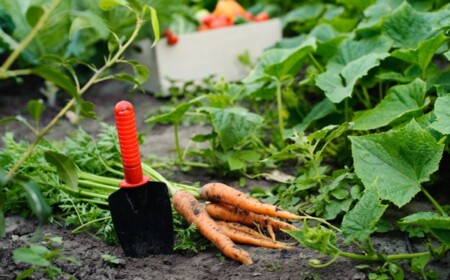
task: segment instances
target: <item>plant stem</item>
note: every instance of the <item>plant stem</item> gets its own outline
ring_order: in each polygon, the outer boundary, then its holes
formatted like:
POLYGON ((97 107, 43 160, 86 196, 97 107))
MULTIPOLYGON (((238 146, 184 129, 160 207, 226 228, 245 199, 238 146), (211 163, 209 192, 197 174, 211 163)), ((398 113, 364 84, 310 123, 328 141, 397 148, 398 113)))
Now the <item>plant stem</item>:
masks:
POLYGON ((283 137, 284 133, 284 125, 282 113, 283 113, 282 95, 281 88, 281 81, 277 79, 275 79, 276 85, 276 94, 277 104, 278 118, 278 122, 279 126, 280 136, 283 137))
POLYGON ((446 213, 442 207, 440 205, 431 195, 426 189, 421 186, 421 190, 430 201, 439 213, 443 215, 446 215, 446 213))
POLYGON ((79 180, 79 184, 88 187, 93 188, 97 190, 101 190, 106 192, 103 193, 108 194, 109 194, 119 189, 118 184, 117 187, 104 184, 87 180, 79 180))
POLYGON ((178 131, 179 126, 178 122, 176 122, 173 124, 174 128, 174 137, 176 150, 178 161, 178 163, 183 163, 183 159, 182 152, 180 147, 179 138, 179 129, 178 131))
MULTIPOLYGON (((45 126, 39 134, 37 134, 35 138, 28 148, 26 152, 22 156, 16 163, 9 171, 6 178, 10 178, 13 176, 26 160, 31 155, 38 144, 43 138, 60 120, 75 104, 76 100, 75 97, 70 100, 50 122, 47 126, 45 126)), ((101 74, 116 63, 121 57, 125 51, 134 40, 137 36, 142 26, 144 21, 136 14, 136 27, 130 37, 125 43, 124 45, 120 45, 115 55, 111 58, 106 60, 105 64, 101 68, 94 72, 92 76, 84 86, 79 90, 78 95, 81 96, 93 85, 96 83, 101 74)))
POLYGON ((366 87, 364 86, 362 86, 362 90, 364 97, 365 103, 364 101, 366 108, 367 106, 367 109, 373 108, 372 107, 370 96, 368 92, 366 87))
POLYGON ((319 63, 311 53, 308 54, 308 55, 311 60, 316 68, 319 72, 319 73, 323 73, 325 70, 323 66, 319 63))
POLYGON ((403 254, 394 254, 386 256, 385 258, 377 255, 362 255, 341 251, 339 251, 339 255, 347 258, 360 260, 365 261, 383 261, 387 260, 389 261, 398 260, 411 259, 428 255, 430 255, 430 252, 409 253, 403 254))

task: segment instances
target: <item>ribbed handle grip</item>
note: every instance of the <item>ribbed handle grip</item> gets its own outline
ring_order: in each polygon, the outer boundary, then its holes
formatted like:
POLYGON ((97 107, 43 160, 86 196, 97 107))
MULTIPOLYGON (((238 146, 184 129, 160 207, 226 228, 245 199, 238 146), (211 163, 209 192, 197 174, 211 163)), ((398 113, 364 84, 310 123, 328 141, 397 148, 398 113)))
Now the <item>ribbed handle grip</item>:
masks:
POLYGON ((141 164, 136 125, 134 110, 133 105, 127 101, 119 101, 115 107, 115 114, 116 124, 124 172, 124 179, 120 184, 121 187, 138 187, 148 182, 149 178, 143 175, 141 164))

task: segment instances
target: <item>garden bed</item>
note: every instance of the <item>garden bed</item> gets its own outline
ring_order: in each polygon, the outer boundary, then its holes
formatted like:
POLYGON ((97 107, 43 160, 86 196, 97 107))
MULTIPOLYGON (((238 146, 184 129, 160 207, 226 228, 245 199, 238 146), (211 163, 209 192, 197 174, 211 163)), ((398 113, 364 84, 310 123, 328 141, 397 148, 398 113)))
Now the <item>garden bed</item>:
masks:
MULTIPOLYGON (((368 270, 360 270, 355 267, 364 263, 341 258, 325 268, 314 268, 308 265, 310 260, 318 259, 325 263, 329 259, 299 244, 289 250, 277 250, 243 246, 252 255, 254 265, 242 265, 223 256, 218 249, 211 247, 205 251, 197 253, 178 251, 172 255, 152 256, 140 260, 126 257, 119 246, 108 245, 100 239, 86 233, 72 234, 72 229, 56 224, 44 225, 38 240, 32 240, 38 225, 36 219, 27 219, 16 216, 7 217, 7 236, 0 240, 0 279, 12 279, 30 266, 13 262, 12 251, 31 242, 39 243, 43 238, 62 237, 62 243, 55 246, 62 249, 61 255, 70 257, 80 262, 78 265, 62 260, 57 260, 56 264, 62 271, 79 279, 253 279, 366 279, 368 270), (111 263, 103 259, 102 254, 119 258, 120 264, 111 263)), ((135 106, 139 130, 145 134, 145 143, 140 147, 144 158, 152 155, 166 157, 174 154, 173 132, 171 126, 159 125, 151 128, 142 121, 146 113, 164 104, 165 100, 159 100, 147 94, 124 95, 129 89, 117 82, 110 82, 97 87, 87 94, 86 99, 96 104, 96 112, 99 120, 114 125, 113 107, 116 102, 125 99, 131 101, 135 106)), ((178 182, 203 183, 214 181, 223 181, 237 187, 240 182, 227 178, 218 178, 207 172, 192 172, 186 173, 174 170, 165 170, 168 179, 178 182)), ((387 253, 398 253, 408 251, 408 243, 404 235, 391 235, 375 238, 374 246, 387 253)), ((21 108, 33 95, 32 90, 13 97, 0 94, 0 103, 4 109, 0 114, 0 118, 18 114, 17 108, 21 108)), ((48 138, 57 140, 70 135, 70 131, 76 129, 76 125, 71 124, 68 119, 63 119, 48 138)), ((434 269, 440 272, 444 279, 450 275, 450 257, 448 253, 441 262, 431 264, 434 269)), ((207 131, 209 127, 195 126, 184 126, 180 128, 181 139, 188 139, 194 134, 207 131)), ((15 132, 22 139, 27 139, 27 131, 17 124, 11 124, 7 126, 0 126, 2 135, 5 131, 15 132)), ((95 135, 99 128, 97 121, 84 120, 80 125, 88 132, 95 135)), ((248 189, 256 186, 267 189, 273 185, 271 181, 257 180, 248 180, 248 189)), ((295 241, 287 236, 281 236, 285 241, 292 242, 295 241)), ((414 244, 409 250, 417 250, 421 244, 414 244)), ((30 279, 42 279, 43 275, 37 274, 30 279)), ((44 116, 44 121, 50 117, 55 110, 49 110, 49 116, 44 116)), ((408 279, 415 279, 416 275, 410 275, 408 279)), ((185 146, 188 141, 183 141, 180 145, 185 146)))

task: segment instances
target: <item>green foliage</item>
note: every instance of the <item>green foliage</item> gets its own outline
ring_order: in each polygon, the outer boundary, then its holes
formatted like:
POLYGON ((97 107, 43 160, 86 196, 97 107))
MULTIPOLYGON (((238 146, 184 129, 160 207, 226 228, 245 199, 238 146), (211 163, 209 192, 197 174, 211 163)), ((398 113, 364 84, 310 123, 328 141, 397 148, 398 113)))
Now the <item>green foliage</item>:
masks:
MULTIPOLYGON (((343 0, 310 3, 287 1, 272 1, 277 7, 289 7, 281 17, 285 39, 265 51, 244 80, 236 82, 216 81, 206 76, 204 88, 188 83, 182 88, 172 88, 174 107, 147 119, 148 123, 173 124, 177 155, 175 164, 183 170, 195 167, 212 169, 220 174, 274 178, 279 182, 270 190, 254 189, 251 195, 293 211, 321 217, 310 217, 299 231, 286 231, 304 245, 331 257, 329 264, 314 260, 309 263, 317 268, 329 265, 339 256, 380 264, 369 268, 369 279, 403 279, 405 265, 423 278, 439 278, 426 266, 431 260, 440 258, 450 249, 448 212, 426 190, 433 187, 439 193, 437 179, 447 171, 440 165, 443 158, 449 156, 450 82, 449 51, 450 5, 444 1, 365 1, 343 0), (374 233, 399 229, 397 225, 428 241, 428 251, 390 255, 374 250, 371 237, 374 233), (420 191, 429 200, 437 212, 417 212, 393 222, 394 226, 380 230, 384 214, 413 202, 420 191), (193 135, 191 141, 208 145, 183 151, 179 148, 178 126, 193 121, 209 125, 211 132, 204 135, 193 135), (336 242, 341 236, 347 244, 355 244, 360 252, 348 252, 336 242), (340 229, 328 224, 325 220, 341 222, 340 229), (271 175, 287 173, 286 179, 271 175)), ((127 23, 134 15, 152 25, 155 43, 159 36, 159 23, 155 22, 158 5, 152 10, 146 1, 102 0, 99 8, 84 0, 73 4, 46 1, 41 7, 31 0, 25 8, 6 1, 3 5, 6 15, 0 14, 0 46, 7 51, 14 50, 14 44, 34 30, 39 34, 21 49, 19 61, 33 66, 24 72, 10 71, 11 64, 2 65, 0 78, 33 74, 43 77, 71 95, 74 101, 70 107, 83 116, 95 117, 92 104, 84 102, 81 97, 85 90, 74 65, 86 65, 95 73, 104 69, 78 60, 94 55, 92 45, 102 42, 108 46, 109 57, 120 55, 127 45, 122 41, 134 34, 127 23), (65 8, 68 13, 59 23, 54 20, 65 8), (46 41, 50 28, 55 28, 55 34, 46 41), (62 44, 46 46, 54 40, 60 40, 62 44)), ((1 173, 0 212, 0 235, 5 213, 31 212, 24 206, 30 192, 44 210, 43 198, 61 209, 64 223, 78 227, 75 232, 90 229, 110 242, 116 240, 108 211, 98 207, 115 188, 120 177, 118 148, 113 128, 104 126, 96 139, 81 130, 60 144, 37 141, 35 150, 14 172, 21 176, 13 180, 1 173)), ((176 215, 177 249, 197 251, 206 248, 195 228, 188 226, 176 215)), ((147 69, 135 61, 119 61, 129 65, 134 73, 111 74, 106 71, 94 77, 87 86, 113 77, 138 87, 149 75, 147 69)), ((26 142, 16 142, 8 133, 4 138, 6 148, 0 154, 1 167, 8 171, 29 147, 26 142)), ((31 101, 28 110, 35 124, 31 124, 22 116, 8 117, 0 122, 18 121, 40 134, 39 118, 45 108, 40 101, 31 101)), ((189 8, 178 6, 180 13, 173 13, 171 26, 178 30, 191 30, 189 8)), ((32 208, 44 221, 49 214, 32 208)), ((268 2, 250 8, 261 11, 268 2)), ((168 182, 172 191, 179 186, 168 182)), ((165 179, 156 172, 156 178, 165 179)))
POLYGON ((409 202, 421 189, 421 183, 428 181, 431 174, 438 170, 439 163, 443 152, 443 145, 438 143, 433 136, 419 126, 414 120, 405 126, 383 133, 360 136, 354 136, 350 137, 352 144, 352 152, 355 164, 355 171, 366 187, 371 185, 376 182, 381 198, 389 201, 400 207, 409 202))
POLYGON ((62 238, 55 237, 51 238, 48 238, 41 243, 43 244, 31 244, 27 247, 21 247, 14 250, 13 255, 14 261, 30 265, 31 267, 20 273, 15 279, 26 279, 35 273, 39 272, 52 279, 59 277, 68 277, 71 279, 75 279, 75 277, 64 272, 58 267, 57 262, 63 261, 77 265, 80 265, 80 262, 72 258, 64 256, 63 250, 58 247, 62 244, 62 238))

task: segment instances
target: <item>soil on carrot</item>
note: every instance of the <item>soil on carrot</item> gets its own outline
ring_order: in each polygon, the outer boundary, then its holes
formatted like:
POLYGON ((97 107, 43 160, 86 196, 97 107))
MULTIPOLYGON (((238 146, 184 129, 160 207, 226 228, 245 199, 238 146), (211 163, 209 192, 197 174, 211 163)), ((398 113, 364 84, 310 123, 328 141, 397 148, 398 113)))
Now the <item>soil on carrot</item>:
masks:
MULTIPOLYGON (((16 216, 7 216, 6 221, 6 237, 0 240, 0 279, 13 279, 20 273, 31 266, 14 262, 13 257, 14 249, 33 243, 39 243, 44 239, 50 237, 62 237, 63 242, 56 246, 61 249, 61 255, 75 259, 77 263, 69 262, 63 259, 58 259, 55 264, 65 273, 56 279, 70 279, 69 275, 79 279, 268 279, 367 279, 368 270, 360 270, 355 267, 363 263, 343 258, 339 258, 329 266, 320 269, 309 266, 309 261, 313 258, 325 263, 330 259, 320 255, 316 252, 297 244, 290 250, 279 250, 242 246, 252 257, 254 263, 250 265, 242 265, 223 256, 218 249, 212 247, 199 253, 179 252, 169 255, 152 256, 136 259, 126 257, 119 246, 112 246, 93 236, 85 233, 73 234, 70 228, 65 228, 57 224, 48 224, 40 227, 34 219, 28 219, 16 216), (116 257, 118 264, 106 260, 105 255, 116 257)), ((162 105, 163 101, 146 94, 127 94, 130 88, 116 82, 99 85, 86 95, 86 99, 91 101, 96 105, 97 121, 83 120, 80 125, 87 132, 95 135, 99 128, 99 121, 114 124, 114 105, 121 100, 129 100, 134 104, 136 113, 138 130, 145 134, 145 142, 140 148, 144 157, 154 156, 165 157, 174 153, 173 131, 171 126, 156 126, 151 128, 144 122, 148 112, 162 105)), ((35 86, 28 91, 9 93, 3 90, 0 96, 0 119, 8 116, 25 115, 27 102, 31 98, 42 98, 35 86)), ((221 181, 237 187, 239 182, 224 178, 218 178, 207 172, 182 173, 176 170, 164 173, 169 180, 203 184, 212 181, 221 181)), ((374 241, 374 246, 387 253, 399 253, 417 249, 405 241, 405 236, 384 236, 374 241)), ((70 136, 70 131, 77 129, 67 116, 48 135, 48 139, 60 139, 70 136)), ((16 123, 0 126, 0 136, 7 132, 14 132, 17 139, 32 140, 32 134, 24 126, 16 123)), ((209 132, 210 128, 202 126, 180 127, 181 146, 186 146, 192 135, 209 132)), ((447 257, 432 267, 446 279, 450 276, 450 257, 447 253, 447 257)), ((266 188, 271 187, 271 182, 252 180, 248 180, 249 187, 255 186, 266 188)), ((44 116, 44 124, 60 109, 57 101, 55 108, 48 108, 44 116)), ((46 279, 42 274, 35 273, 29 279, 46 279)), ((282 242, 295 242, 286 236, 280 236, 282 242)), ((407 273, 406 279, 418 279, 418 276, 407 273)), ((57 99, 63 101, 69 97, 61 96, 57 99)))

